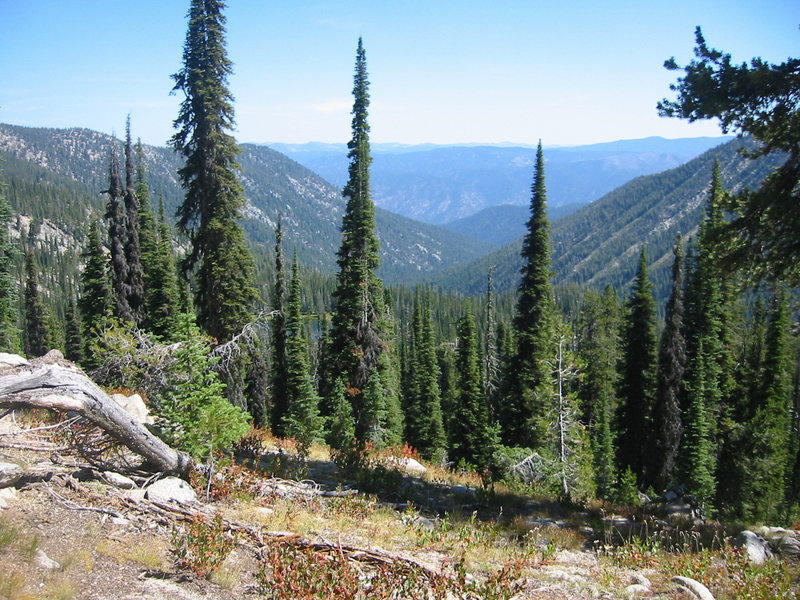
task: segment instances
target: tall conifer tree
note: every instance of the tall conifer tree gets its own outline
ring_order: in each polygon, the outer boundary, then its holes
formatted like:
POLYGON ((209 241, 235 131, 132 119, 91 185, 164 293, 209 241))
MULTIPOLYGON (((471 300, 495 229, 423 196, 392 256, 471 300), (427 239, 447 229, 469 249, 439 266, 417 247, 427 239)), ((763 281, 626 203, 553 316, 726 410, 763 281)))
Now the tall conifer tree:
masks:
POLYGON ((665 490, 675 482, 677 459, 682 429, 681 408, 683 404, 683 381, 686 364, 686 341, 684 335, 684 303, 683 246, 682 239, 678 237, 673 249, 674 259, 672 274, 672 288, 666 309, 665 326, 660 345, 657 392, 653 415, 653 440, 650 465, 650 481, 657 491, 665 490))
POLYGON ((364 404, 376 395, 365 396, 369 381, 378 366, 381 353, 387 350, 381 323, 384 313, 382 284, 376 273, 379 263, 379 246, 376 232, 375 208, 371 198, 369 173, 371 160, 368 117, 369 97, 369 85, 364 47, 360 37, 357 49, 353 90, 354 102, 352 112, 352 138, 348 143, 349 177, 343 193, 347 201, 342 227, 342 241, 338 254, 338 267, 337 284, 333 294, 335 305, 330 335, 325 392, 329 396, 338 378, 344 377, 347 393, 351 400, 358 439, 364 440, 374 438, 375 421, 366 417, 376 412, 364 404))
POLYGON ((14 352, 19 350, 20 342, 20 332, 17 324, 18 316, 18 304, 17 283, 14 274, 14 259, 16 251, 9 234, 9 226, 11 218, 11 209, 5 194, 5 183, 0 180, 0 352, 14 352))
POLYGON ((83 340, 87 347, 84 352, 85 366, 90 367, 95 366, 92 359, 92 355, 88 350, 88 346, 107 323, 113 312, 114 298, 110 285, 108 261, 101 244, 98 223, 94 220, 90 227, 86 246, 82 255, 84 262, 84 268, 81 274, 81 291, 78 303, 83 327, 83 340))
POLYGON ((29 249, 26 254, 25 265, 26 282, 24 295, 25 313, 25 326, 23 334, 24 350, 26 355, 30 358, 42 356, 54 347, 53 332, 51 328, 51 317, 41 295, 39 287, 38 274, 39 267, 33 250, 29 249))
POLYGON ((125 169, 126 173, 124 194, 125 228, 124 250, 127 275, 125 286, 127 301, 134 323, 138 326, 142 324, 145 305, 144 275, 141 259, 140 237, 139 233, 140 219, 139 215, 140 207, 136 191, 135 173, 136 167, 134 160, 129 114, 126 123, 125 158, 125 169))
POLYGON ((128 268, 125 249, 127 238, 127 221, 124 202, 124 190, 117 148, 117 140, 113 139, 110 151, 108 188, 105 192, 109 198, 106 207, 106 219, 108 223, 108 238, 110 251, 112 288, 114 293, 115 309, 116 316, 127 321, 135 322, 134 316, 128 301, 128 268))
POLYGON ((192 246, 184 264, 187 269, 194 268, 196 305, 199 312, 199 322, 210 335, 219 340, 228 340, 252 318, 252 308, 256 295, 253 283, 253 260, 246 246, 243 232, 238 222, 244 203, 243 188, 236 174, 238 147, 230 131, 234 125, 233 98, 226 84, 233 67, 225 48, 225 3, 220 0, 192 0, 188 16, 189 23, 183 50, 183 68, 173 76, 175 83, 174 90, 185 94, 174 126, 178 130, 171 140, 172 147, 186 159, 186 164, 177 172, 185 190, 185 197, 178 211, 178 227, 189 234, 192 246))
POLYGON ((640 484, 645 482, 646 444, 651 423, 657 383, 657 355, 656 314, 651 282, 648 275, 646 251, 643 246, 641 253, 633 290, 626 307, 623 342, 622 372, 620 386, 620 432, 618 448, 621 467, 628 467, 636 476, 640 484))
POLYGON ((505 398, 504 436, 509 444, 534 448, 543 446, 546 436, 547 390, 548 370, 546 363, 550 358, 551 352, 554 304, 551 277, 550 225, 547 216, 543 150, 540 140, 537 150, 529 218, 522 250, 523 266, 521 272, 514 323, 517 347, 512 366, 510 393, 505 398))
POLYGON ((272 418, 274 433, 279 436, 283 436, 284 418, 288 404, 288 392, 286 384, 287 377, 286 334, 285 295, 285 280, 282 241, 283 235, 281 218, 279 216, 275 234, 275 287, 273 291, 272 307, 275 312, 272 329, 272 368, 271 372, 272 406, 273 413, 272 418))
POLYGON ((149 281, 146 296, 146 306, 145 322, 147 329, 165 341, 172 341, 177 339, 179 326, 180 302, 174 251, 172 245, 172 232, 165 218, 162 199, 160 207, 156 241, 148 265, 149 281))
POLYGON ((71 293, 65 311, 65 357, 74 363, 79 364, 83 362, 83 338, 75 300, 71 293))

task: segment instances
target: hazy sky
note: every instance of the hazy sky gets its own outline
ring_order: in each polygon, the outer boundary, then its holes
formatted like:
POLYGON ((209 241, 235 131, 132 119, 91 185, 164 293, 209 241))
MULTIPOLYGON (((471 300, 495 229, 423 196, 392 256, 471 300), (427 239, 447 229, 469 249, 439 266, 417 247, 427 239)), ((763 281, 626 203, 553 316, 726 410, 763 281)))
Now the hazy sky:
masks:
MULTIPOLYGON (((682 65, 691 58, 695 25, 700 25, 710 46, 730 52, 737 63, 758 56, 777 63, 800 51, 800 4, 795 0, 674 0, 670 2, 573 0, 348 0, 230 0, 228 10, 228 53, 235 66, 229 85, 236 99, 237 139, 241 142, 345 142, 349 137, 352 78, 357 38, 363 36, 371 82, 370 123, 374 142, 423 143, 514 143, 579 144, 650 136, 683 137, 721 134, 715 123, 690 124, 657 116, 655 106, 677 76, 661 66, 673 54, 682 65)), ((180 97, 170 95, 172 74, 180 68, 189 0, 0 0, 0 123, 54 127, 80 126, 121 135, 128 112, 132 115, 133 134, 149 144, 164 145, 170 136, 180 97)))

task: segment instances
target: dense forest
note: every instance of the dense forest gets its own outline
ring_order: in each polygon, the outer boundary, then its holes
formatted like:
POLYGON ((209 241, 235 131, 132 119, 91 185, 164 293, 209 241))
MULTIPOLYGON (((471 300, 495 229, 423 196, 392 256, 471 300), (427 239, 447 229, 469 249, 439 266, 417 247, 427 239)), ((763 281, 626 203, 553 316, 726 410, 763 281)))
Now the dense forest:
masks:
MULTIPOLYGON (((182 102, 170 148, 154 149, 135 143, 129 118, 123 141, 80 130, 53 132, 3 126, 4 154, 0 218, 0 350, 36 356, 57 347, 105 386, 144 391, 160 420, 164 439, 204 460, 231 446, 253 425, 294 440, 301 456, 316 442, 328 443, 340 465, 355 465, 370 449, 403 446, 429 461, 479 472, 485 481, 514 480, 565 502, 580 503, 596 498, 624 503, 679 487, 692 495, 703 514, 752 521, 796 521, 800 504, 800 348, 796 325, 797 265, 783 260, 793 243, 764 242, 770 253, 753 258, 744 217, 763 187, 798 198, 796 176, 787 190, 778 184, 796 174, 797 146, 775 140, 774 128, 742 119, 736 129, 746 135, 675 169, 633 181, 552 225, 548 215, 545 153, 540 143, 533 169, 529 216, 522 239, 492 256, 488 244, 376 210, 370 186, 369 83, 365 47, 359 38, 356 54, 348 178, 341 195, 301 166, 264 147, 240 148, 231 134, 234 108, 226 83, 232 67, 227 55, 221 2, 192 2, 181 70, 172 77, 182 102), (74 146, 70 152, 48 152, 54 142, 74 146)), ((687 84, 663 111, 676 114, 695 90, 687 84)), ((774 231, 796 238, 799 230, 791 223, 774 231)), ((706 63, 686 66, 686 82, 706 63)))

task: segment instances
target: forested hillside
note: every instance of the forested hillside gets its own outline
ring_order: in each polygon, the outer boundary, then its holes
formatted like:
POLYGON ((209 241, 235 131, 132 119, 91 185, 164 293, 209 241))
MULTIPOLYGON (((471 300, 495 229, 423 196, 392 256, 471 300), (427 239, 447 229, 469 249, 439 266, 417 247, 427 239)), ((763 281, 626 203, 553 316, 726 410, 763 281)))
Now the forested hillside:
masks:
MULTIPOLYGON (((284 155, 263 146, 243 145, 239 159, 247 202, 243 223, 259 266, 268 268, 278 214, 283 219, 285 240, 288 248, 295 248, 303 265, 331 274, 335 267, 335 251, 340 239, 340 224, 344 203, 340 190, 284 155)), ((92 207, 96 216, 101 215, 105 201, 99 192, 107 188, 108 166, 111 137, 84 129, 59 129, 29 128, 0 124, 0 151, 7 159, 4 169, 11 191, 9 199, 15 209, 26 214, 39 214, 80 236, 85 234, 86 214, 80 211, 70 212, 63 205, 92 207), (48 193, 33 191, 35 185, 47 180, 48 193), (73 200, 66 203, 61 201, 62 196, 73 200)), ((488 250, 490 244, 441 228, 421 223, 378 209, 378 219, 382 267, 380 273, 389 282, 417 280, 422 274, 476 258, 488 250)), ((167 215, 173 215, 183 195, 175 174, 180 163, 174 152, 166 148, 143 146, 149 183, 155 198, 163 196, 167 215)))
MULTIPOLYGON (((752 161, 739 154, 743 141, 733 140, 707 152, 685 164, 661 173, 636 178, 586 207, 554 221, 552 230, 554 282, 587 284, 598 290, 610 285, 621 294, 631 286, 636 271, 640 249, 646 245, 656 299, 664 302, 669 292, 669 270, 671 263, 671 249, 676 235, 691 236, 695 234, 702 215, 704 199, 710 184, 714 159, 720 160, 724 188, 732 191, 757 187, 764 178, 781 160, 780 154, 752 161)), ((433 281, 447 289, 458 289, 471 294, 480 293, 485 285, 485 273, 493 264, 498 291, 516 287, 519 272, 521 239, 508 245, 466 267, 456 267, 443 277, 434 277, 433 281)))

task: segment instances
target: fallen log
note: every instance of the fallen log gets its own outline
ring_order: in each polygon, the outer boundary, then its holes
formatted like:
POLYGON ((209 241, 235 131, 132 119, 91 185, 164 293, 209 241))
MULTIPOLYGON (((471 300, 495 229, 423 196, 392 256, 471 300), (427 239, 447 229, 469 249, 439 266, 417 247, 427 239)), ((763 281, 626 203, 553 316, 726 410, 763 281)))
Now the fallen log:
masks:
POLYGON ((0 409, 12 409, 20 407, 44 408, 66 413, 76 412, 100 428, 113 438, 144 458, 156 470, 186 478, 193 467, 193 460, 187 454, 175 450, 154 435, 130 415, 75 365, 65 360, 59 351, 52 350, 44 356, 22 364, 0 368, 0 409))

